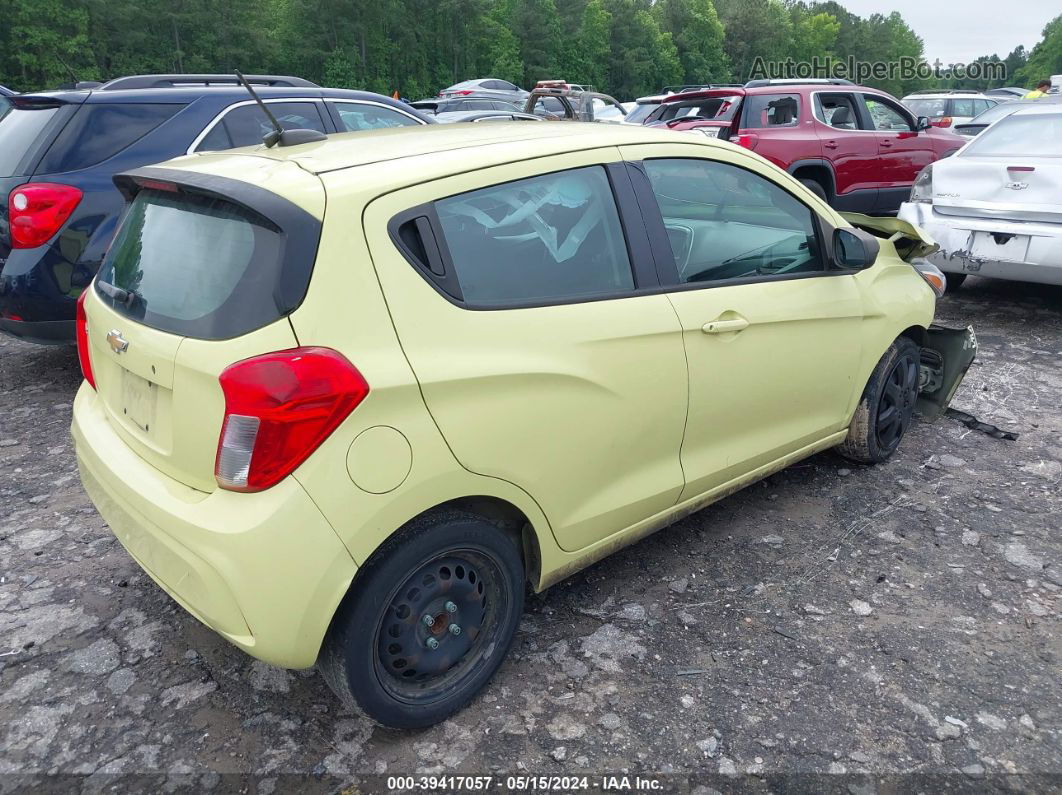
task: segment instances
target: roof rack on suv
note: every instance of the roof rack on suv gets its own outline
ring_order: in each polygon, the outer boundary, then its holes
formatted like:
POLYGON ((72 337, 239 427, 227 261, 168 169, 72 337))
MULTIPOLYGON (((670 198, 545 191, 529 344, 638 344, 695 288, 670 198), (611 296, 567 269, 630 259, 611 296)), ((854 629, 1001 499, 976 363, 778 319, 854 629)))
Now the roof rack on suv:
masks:
POLYGON ((812 78, 804 79, 794 78, 792 79, 762 79, 750 80, 744 84, 744 88, 751 88, 778 85, 797 85, 812 84, 835 85, 843 85, 850 86, 856 84, 847 79, 835 78, 828 79, 824 78, 812 78))
POLYGON ((980 90, 972 89, 925 89, 912 92, 908 95, 939 94, 947 95, 952 94, 973 94, 978 95, 982 93, 980 90))
POLYGON ((742 83, 711 83, 709 84, 695 84, 673 85, 664 86, 661 93, 682 93, 720 88, 743 87, 742 83))
MULTIPOLYGON (((152 75, 139 75, 117 78, 104 83, 99 89, 104 91, 157 88, 176 88, 194 86, 239 86, 240 82, 234 75, 220 74, 154 74, 152 75)), ((265 75, 247 75, 248 82, 263 86, 316 88, 318 85, 302 78, 287 76, 265 75)))

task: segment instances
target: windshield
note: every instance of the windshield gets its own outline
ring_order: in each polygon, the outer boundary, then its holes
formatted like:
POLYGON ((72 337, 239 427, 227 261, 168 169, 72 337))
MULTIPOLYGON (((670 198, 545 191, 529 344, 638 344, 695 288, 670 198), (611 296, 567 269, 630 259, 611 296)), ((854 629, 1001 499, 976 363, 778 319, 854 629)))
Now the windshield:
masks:
POLYGON ((1027 106, 1016 103, 1002 103, 986 110, 972 119, 968 124, 981 124, 985 125, 990 124, 1011 114, 1027 106))
POLYGON ((102 297, 112 299, 114 309, 152 328, 202 339, 229 338, 263 326, 281 316, 272 295, 282 267, 283 235, 271 222, 247 209, 218 198, 143 190, 133 200, 98 275, 97 286, 102 297))
POLYGON ((740 106, 741 96, 737 95, 714 97, 683 101, 664 102, 661 111, 656 117, 656 121, 669 121, 673 119, 681 119, 685 121, 704 120, 729 121, 733 119, 736 112, 740 106))
POLYGON ((987 129, 963 150, 962 156, 1052 157, 1062 157, 1062 112, 1051 113, 1013 114, 987 129))
POLYGON ((42 139, 48 124, 59 110, 57 106, 38 108, 11 107, 10 100, 0 100, 0 177, 25 175, 30 165, 26 160, 28 152, 42 139))
POLYGON ((638 105, 625 117, 625 121, 629 123, 641 123, 655 110, 659 107, 659 103, 643 103, 638 105))
POLYGON ((907 100, 904 104, 917 116, 924 116, 932 118, 946 115, 947 100, 943 98, 939 99, 919 99, 907 100))

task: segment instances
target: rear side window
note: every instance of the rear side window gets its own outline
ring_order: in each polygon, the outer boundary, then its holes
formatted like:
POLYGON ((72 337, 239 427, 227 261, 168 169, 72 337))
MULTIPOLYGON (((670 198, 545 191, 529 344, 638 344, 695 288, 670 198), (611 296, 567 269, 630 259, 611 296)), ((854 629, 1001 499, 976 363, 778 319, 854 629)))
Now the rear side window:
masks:
POLYGON ((347 131, 359 131, 419 125, 417 120, 394 109, 377 105, 362 103, 334 103, 334 107, 338 114, 342 125, 341 129, 347 131))
POLYGON ((481 306, 503 306, 523 303, 573 300, 594 295, 633 291, 634 280, 616 204, 604 167, 589 167, 512 182, 437 201, 435 207, 464 302, 481 306))
POLYGON ((37 174, 51 174, 78 170, 96 165, 118 154, 170 118, 185 106, 178 104, 82 104, 57 138, 37 168, 37 174))
POLYGON ((0 110, 0 177, 24 175, 28 168, 27 156, 45 134, 49 124, 60 110, 58 106, 42 108, 32 108, 12 107, 5 111, 0 110))
POLYGON ((931 118, 937 118, 946 115, 947 107, 947 99, 941 98, 935 99, 917 99, 909 100, 905 103, 910 110, 917 116, 923 116, 931 118))
POLYGON ((222 199, 201 195, 142 189, 130 205, 99 273, 97 290, 106 301, 110 285, 128 294, 108 302, 118 311, 146 325, 172 333, 204 339, 226 339, 245 333, 278 319, 283 314, 274 295, 283 276, 284 234, 274 223, 247 208, 222 199))
POLYGON ((745 121, 742 126, 748 128, 790 127, 798 125, 800 117, 800 96, 795 94, 784 95, 752 95, 747 97, 745 101, 745 121))
MULTIPOLYGON (((258 145, 262 143, 263 137, 273 130, 273 126, 256 103, 233 108, 215 125, 197 147, 195 151, 219 151, 233 148, 258 145)), ((323 133, 327 132, 317 104, 312 102, 269 103, 269 108, 285 130, 298 129, 312 129, 323 133)))
POLYGON ((963 98, 961 99, 955 99, 951 100, 952 104, 950 115, 964 117, 972 117, 977 115, 973 98, 963 98))
POLYGON ((861 127, 858 113, 852 96, 847 94, 820 94, 817 99, 819 107, 820 118, 828 125, 835 128, 853 130, 861 127))

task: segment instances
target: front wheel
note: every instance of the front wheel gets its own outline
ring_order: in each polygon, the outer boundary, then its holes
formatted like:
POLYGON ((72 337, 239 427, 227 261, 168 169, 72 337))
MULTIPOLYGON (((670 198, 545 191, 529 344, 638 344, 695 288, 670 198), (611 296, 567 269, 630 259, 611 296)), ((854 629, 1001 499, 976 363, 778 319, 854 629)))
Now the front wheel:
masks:
POLYGON ((524 570, 517 541, 481 517, 463 512, 451 511, 421 517, 385 545, 364 568, 333 621, 322 650, 320 665, 325 680, 347 706, 358 710, 379 723, 392 728, 420 728, 438 723, 464 707, 493 676, 511 645, 523 610, 524 570))
POLYGON ((867 384, 850 425, 848 436, 839 448, 839 453, 852 460, 864 463, 882 463, 894 453, 912 421, 918 394, 921 349, 911 340, 902 336, 892 344, 879 361, 867 384))

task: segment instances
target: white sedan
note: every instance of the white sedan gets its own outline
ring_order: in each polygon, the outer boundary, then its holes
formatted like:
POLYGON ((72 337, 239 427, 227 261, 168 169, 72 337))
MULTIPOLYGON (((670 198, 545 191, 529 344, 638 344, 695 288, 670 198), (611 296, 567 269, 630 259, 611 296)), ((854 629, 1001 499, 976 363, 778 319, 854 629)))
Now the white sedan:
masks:
POLYGON ((1062 285, 1062 104, 1047 104, 1022 109, 996 122, 951 157, 928 165, 915 180, 910 200, 901 206, 899 218, 923 228, 941 247, 928 258, 948 275, 949 283, 955 288, 971 273, 987 277, 1062 285))

